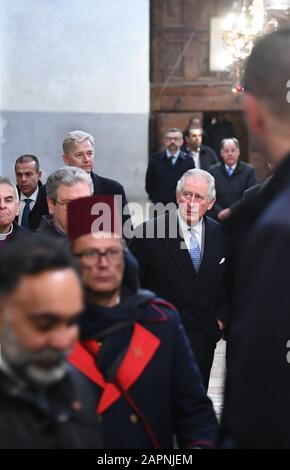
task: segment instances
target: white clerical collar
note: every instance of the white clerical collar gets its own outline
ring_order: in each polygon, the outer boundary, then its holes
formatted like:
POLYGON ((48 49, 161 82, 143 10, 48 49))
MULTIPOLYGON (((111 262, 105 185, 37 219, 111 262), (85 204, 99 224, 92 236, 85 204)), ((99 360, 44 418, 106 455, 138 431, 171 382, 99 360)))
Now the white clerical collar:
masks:
POLYGON ((9 232, 4 234, 0 234, 0 241, 5 241, 8 237, 8 236, 12 234, 13 229, 13 225, 12 223, 9 231, 9 232))
POLYGON ((29 197, 24 195, 21 191, 20 196, 20 201, 25 201, 23 200, 30 199, 32 201, 36 202, 38 195, 39 191, 39 187, 37 187, 36 191, 30 196, 29 197))
POLYGON ((203 218, 195 225, 190 227, 184 220, 181 214, 179 208, 178 211, 177 211, 179 223, 182 231, 182 233, 192 230, 198 234, 202 235, 203 222, 203 218))

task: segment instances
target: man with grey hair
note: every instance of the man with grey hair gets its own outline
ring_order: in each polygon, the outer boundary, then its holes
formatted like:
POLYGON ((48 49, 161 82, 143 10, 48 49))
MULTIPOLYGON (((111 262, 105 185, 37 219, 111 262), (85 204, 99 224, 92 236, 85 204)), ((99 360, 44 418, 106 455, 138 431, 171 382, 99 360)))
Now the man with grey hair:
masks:
POLYGON ((16 223, 15 220, 19 213, 19 199, 17 189, 15 185, 11 181, 11 180, 5 177, 0 177, 0 248, 4 247, 8 243, 13 240, 16 236, 22 233, 25 233, 25 230, 16 223))
POLYGON ((63 142, 63 160, 66 165, 80 168, 90 175, 93 185, 93 195, 106 195, 118 197, 118 203, 121 214, 122 212, 123 225, 127 222, 127 227, 131 224, 127 221, 131 220, 130 213, 124 188, 120 183, 112 179, 102 177, 93 172, 94 167, 95 147, 95 141, 93 136, 81 130, 74 130, 67 134, 63 142))
POLYGON ((223 422, 222 445, 226 447, 264 449, 290 449, 290 353, 290 296, 289 289, 290 267, 290 252, 289 248, 290 232, 289 206, 290 196, 290 101, 289 97, 290 73, 290 28, 279 30, 264 37, 255 45, 246 65, 244 104, 250 133, 261 153, 272 166, 275 174, 255 199, 244 203, 228 222, 228 231, 231 244, 231 256, 235 262, 230 275, 232 282, 232 301, 229 336, 228 373, 223 422))
POLYGON ((215 202, 215 188, 214 179, 208 172, 197 169, 193 169, 186 172, 178 182, 176 194, 178 210, 150 220, 136 229, 131 248, 140 263, 141 279, 141 286, 155 292, 160 296, 173 303, 179 311, 202 374, 205 385, 207 388, 216 344, 222 335, 223 323, 226 319, 228 306, 224 279, 225 259, 225 242, 222 226, 205 215, 215 202))
POLYGON ((92 196, 93 192, 93 185, 90 177, 86 172, 79 168, 73 167, 64 167, 51 174, 46 182, 47 200, 50 216, 43 216, 39 227, 38 232, 42 232, 49 233, 56 237, 64 237, 67 233, 67 208, 69 203, 73 200, 85 197, 92 196))

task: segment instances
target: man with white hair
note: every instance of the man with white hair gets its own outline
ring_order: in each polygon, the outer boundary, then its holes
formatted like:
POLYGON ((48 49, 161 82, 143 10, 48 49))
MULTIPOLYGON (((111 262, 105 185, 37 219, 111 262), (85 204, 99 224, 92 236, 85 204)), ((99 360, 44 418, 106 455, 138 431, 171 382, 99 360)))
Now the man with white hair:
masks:
POLYGON ((204 170, 194 169, 186 172, 178 182, 176 194, 178 210, 150 220, 136 229, 131 248, 140 263, 141 273, 141 286, 155 292, 160 296, 173 303, 180 310, 182 320, 188 335, 205 383, 207 388, 216 344, 222 335, 223 323, 227 315, 227 298, 224 282, 225 258, 225 238, 220 224, 207 217, 206 212, 211 209, 215 201, 215 185, 214 178, 204 170))
POLYGON ((0 249, 15 238, 18 234, 25 233, 25 230, 20 227, 15 221, 15 220, 19 213, 19 198, 17 190, 14 184, 9 179, 4 177, 0 177, 0 249))

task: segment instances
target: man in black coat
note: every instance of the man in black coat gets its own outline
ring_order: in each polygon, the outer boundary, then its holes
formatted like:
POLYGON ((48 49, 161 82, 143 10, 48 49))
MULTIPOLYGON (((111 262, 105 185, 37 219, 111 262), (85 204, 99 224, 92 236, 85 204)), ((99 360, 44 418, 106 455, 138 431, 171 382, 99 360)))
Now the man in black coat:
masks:
POLYGON ((164 139, 165 150, 161 153, 156 154, 151 157, 147 170, 146 177, 146 191, 148 194, 149 198, 154 204, 161 203, 165 205, 169 203, 176 203, 176 186, 178 181, 186 171, 195 167, 193 159, 180 150, 183 142, 183 135, 180 129, 173 128, 166 131, 164 139))
POLYGON ((195 169, 187 172, 178 183, 177 192, 178 212, 174 211, 147 222, 135 230, 135 236, 130 247, 140 263, 140 272, 141 286, 152 290, 175 305, 179 310, 204 380, 207 388, 216 344, 220 339, 222 335, 221 329, 228 314, 227 295, 224 283, 225 257, 225 240, 221 225, 206 216, 206 212, 213 206, 215 199, 214 179, 209 173, 195 169), (199 260, 193 259, 197 253, 199 260))
POLYGON ((49 214, 46 196, 46 190, 41 181, 42 172, 40 169, 39 161, 37 157, 33 155, 28 154, 20 157, 16 160, 15 167, 15 172, 20 202, 20 207, 18 220, 18 224, 29 230, 34 231, 39 227, 42 216, 49 214))
POLYGON ((78 327, 77 322, 83 309, 83 295, 78 268, 68 248, 52 239, 32 234, 28 234, 0 251, 0 340, 1 346, 0 369, 0 449, 97 449, 102 447, 101 434, 95 411, 95 400, 90 388, 77 371, 69 366, 66 359, 78 336, 78 327))
POLYGON ((207 171, 214 164, 218 163, 218 159, 213 149, 205 145, 202 145, 202 143, 204 132, 201 127, 197 126, 198 127, 191 127, 186 131, 186 135, 185 137, 187 145, 186 148, 186 152, 194 159, 195 168, 201 169, 207 171))
POLYGON ((79 168, 73 167, 65 167, 58 170, 49 176, 46 185, 47 198, 50 216, 43 216, 37 232, 51 235, 57 238, 64 238, 67 234, 67 211, 69 203, 73 200, 93 195, 93 186, 91 178, 86 172, 79 168))
POLYGON ((26 232, 26 230, 21 227, 17 224, 16 219, 19 213, 19 200, 16 186, 7 178, 3 177, 0 177, 0 249, 4 247, 18 236, 26 232))
POLYGON ((130 212, 124 188, 120 183, 114 180, 100 176, 93 172, 94 167, 95 147, 95 141, 93 136, 80 130, 75 130, 67 134, 63 142, 63 159, 66 165, 80 168, 90 174, 93 184, 94 190, 93 195, 104 195, 115 196, 117 199, 117 203, 120 208, 120 213, 122 213, 122 221, 128 228, 132 226, 130 212))
POLYGON ((273 177, 258 195, 255 202, 242 207, 235 215, 236 223, 230 225, 233 250, 236 261, 232 326, 229 333, 230 346, 229 363, 221 441, 223 447, 248 448, 290 448, 289 428, 290 424, 290 404, 289 400, 290 382, 289 332, 290 328, 290 297, 289 293, 290 259, 289 243, 290 237, 289 209, 290 191, 290 139, 289 135, 290 115, 290 97, 287 93, 289 85, 290 56, 284 52, 290 50, 290 28, 266 36, 256 44, 246 65, 245 78, 245 107, 250 131, 265 158, 272 164, 275 172, 273 177), (239 243, 241 231, 244 235, 243 244, 239 243))
POLYGON ((237 203, 242 199, 244 191, 256 184, 255 168, 251 165, 240 160, 240 148, 238 140, 234 138, 229 139, 223 139, 221 146, 221 154, 223 161, 216 164, 209 169, 209 172, 215 177, 216 191, 216 203, 215 203, 211 213, 217 220, 222 221, 228 218, 236 203, 237 203))

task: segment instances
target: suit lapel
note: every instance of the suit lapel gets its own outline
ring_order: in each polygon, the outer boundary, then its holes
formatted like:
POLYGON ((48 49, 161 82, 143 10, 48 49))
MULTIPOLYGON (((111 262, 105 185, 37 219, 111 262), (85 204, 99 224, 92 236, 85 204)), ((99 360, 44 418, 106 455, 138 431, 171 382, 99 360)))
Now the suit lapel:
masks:
POLYGON ((204 224, 203 231, 204 229, 203 238, 204 242, 203 247, 203 254, 202 261, 200 266, 199 273, 205 271, 214 258, 215 256, 215 249, 216 243, 214 235, 213 230, 211 230, 210 223, 206 217, 204 217, 204 224))
POLYGON ((167 218, 166 223, 166 234, 165 238, 160 240, 165 244, 168 251, 169 256, 171 257, 179 269, 186 280, 191 279, 196 277, 196 272, 193 266, 188 249, 187 248, 183 239, 180 234, 180 227, 178 221, 177 215, 174 211, 165 216, 167 218), (177 227, 177 237, 169 238, 169 227, 177 227))
POLYGON ((98 175, 92 172, 91 171, 90 175, 92 179, 93 183, 94 191, 94 195, 97 195, 102 194, 102 186, 99 178, 98 175))
MULTIPOLYGON (((126 354, 116 374, 116 381, 120 386, 121 389, 127 391, 137 380, 141 375, 154 356, 160 344, 160 340, 149 331, 136 322, 132 337, 126 354)), ((97 407, 99 413, 101 414, 120 398, 121 392, 119 388, 113 383, 106 381, 103 375, 96 365, 94 358, 99 351, 99 347, 96 341, 88 341, 81 344, 77 344, 74 349, 69 358, 69 362, 96 384, 104 390, 97 407)))

